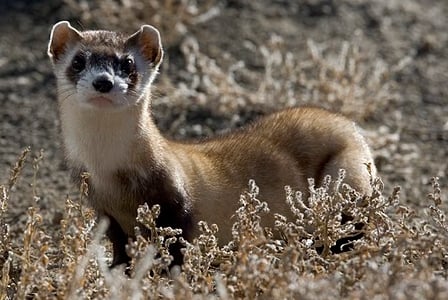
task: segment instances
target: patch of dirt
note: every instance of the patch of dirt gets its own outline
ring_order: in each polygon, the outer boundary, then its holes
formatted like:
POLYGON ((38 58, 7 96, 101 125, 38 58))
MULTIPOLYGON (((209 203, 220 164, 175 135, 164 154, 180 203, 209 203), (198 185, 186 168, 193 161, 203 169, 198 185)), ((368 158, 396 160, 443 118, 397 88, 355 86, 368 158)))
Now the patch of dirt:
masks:
MULTIPOLYGON (((388 80, 393 83, 395 97, 362 119, 356 117, 370 139, 381 176, 389 189, 396 185, 402 185, 405 201, 414 203, 417 207, 425 202, 431 176, 440 176, 443 189, 447 189, 448 157, 448 37, 448 2, 443 0, 375 1, 360 0, 240 1, 227 0, 210 2, 198 19, 183 20, 182 26, 162 28, 167 55, 158 83, 154 108, 158 124, 167 135, 178 138, 194 137, 209 135, 242 125, 257 116, 282 107, 282 102, 274 99, 270 102, 244 106, 225 111, 215 110, 217 98, 206 99, 199 104, 186 97, 185 103, 169 102, 170 96, 175 93, 179 82, 189 82, 191 78, 182 48, 188 38, 195 38, 201 53, 212 59, 221 70, 227 70, 242 60, 245 69, 234 75, 240 85, 256 91, 256 77, 265 72, 265 59, 260 50, 261 46, 269 44, 273 36, 279 37, 282 51, 289 52, 304 62, 310 59, 307 40, 312 40, 331 54, 337 55, 343 43, 356 41, 360 46, 360 53, 384 62, 391 69, 396 69, 388 80)), ((141 23, 164 23, 158 19, 150 20, 136 12, 133 22, 110 22, 94 15, 90 20, 73 9, 73 1, 49 1, 0 1, 0 40, 0 182, 5 182, 9 175, 8 171, 24 147, 31 146, 33 153, 44 150, 45 158, 40 165, 36 187, 45 220, 49 225, 57 223, 67 194, 76 193, 65 165, 61 145, 54 78, 45 52, 51 27, 57 20, 68 19, 74 23, 81 22, 85 28, 100 27, 110 23, 109 29, 137 30, 141 23)), ((11 224, 24 222, 26 208, 33 203, 33 169, 27 168, 9 209, 11 224)), ((332 108, 332 103, 322 102, 322 106, 332 108)))

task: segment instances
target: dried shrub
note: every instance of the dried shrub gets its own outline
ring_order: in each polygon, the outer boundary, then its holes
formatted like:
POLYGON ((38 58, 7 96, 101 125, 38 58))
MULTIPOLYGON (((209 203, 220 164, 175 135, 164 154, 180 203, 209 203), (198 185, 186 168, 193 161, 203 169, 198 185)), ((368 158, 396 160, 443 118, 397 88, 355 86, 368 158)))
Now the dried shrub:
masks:
POLYGON ((230 123, 226 128, 216 123, 217 132, 224 131, 244 123, 246 116, 237 114, 251 107, 252 111, 259 114, 278 110, 278 108, 306 105, 318 106, 342 113, 356 120, 362 120, 370 118, 383 109, 400 98, 395 83, 391 78, 406 66, 409 61, 407 57, 393 66, 371 55, 368 51, 362 51, 362 38, 342 42, 340 53, 335 53, 334 47, 327 49, 327 44, 317 44, 309 39, 307 44, 308 58, 304 59, 287 50, 281 37, 273 36, 267 44, 252 50, 263 58, 264 72, 249 70, 243 61, 238 61, 227 67, 219 66, 215 59, 209 57, 201 51, 198 40, 193 36, 189 36, 182 41, 180 49, 185 61, 185 69, 176 71, 189 76, 181 76, 177 82, 170 82, 167 78, 163 82, 163 89, 170 92, 166 94, 158 94, 155 103, 156 115, 164 113, 163 107, 170 107, 174 104, 179 113, 176 120, 168 122, 161 121, 162 127, 167 126, 167 130, 173 135, 211 135, 213 132, 204 132, 206 126, 199 124, 193 124, 191 129, 184 125, 192 109, 198 109, 207 112, 209 111, 230 123), (245 81, 239 80, 243 76, 245 81))
MULTIPOLYGON (((42 230, 39 201, 30 207, 22 241, 8 239, 7 233, 0 241, 3 259, 0 295, 2 299, 31 297, 36 298, 104 299, 145 298, 187 299, 218 298, 224 299, 245 298, 344 298, 391 297, 399 299, 444 299, 448 294, 446 286, 448 245, 446 215, 442 205, 443 196, 437 178, 433 178, 433 190, 428 196, 428 207, 423 215, 400 202, 400 188, 395 188, 390 196, 384 196, 384 185, 378 178, 371 178, 372 196, 362 196, 344 183, 344 171, 336 178, 326 177, 322 185, 317 187, 311 180, 306 200, 301 192, 286 188, 285 199, 294 215, 291 219, 276 214, 275 228, 262 228, 261 223, 264 216, 270 213, 267 204, 258 200, 259 190, 254 181, 250 181, 247 191, 240 196, 240 206, 235 213, 232 242, 220 248, 215 235, 218 229, 216 225, 199 222, 200 236, 190 242, 183 241, 185 261, 181 268, 168 269, 173 257, 168 252, 169 245, 176 241, 181 231, 170 228, 158 228, 155 222, 160 212, 160 207, 140 206, 137 217, 142 226, 136 229, 138 237, 127 246, 132 259, 130 277, 126 275, 123 268, 109 269, 110 256, 109 243, 102 239, 107 225, 103 220, 96 224, 93 211, 84 205, 88 189, 84 175, 78 201, 67 199, 65 212, 59 231, 47 233, 42 230), (364 222, 363 237, 354 241, 354 250, 334 255, 329 249, 339 239, 356 233, 355 223, 364 222), (341 224, 341 212, 354 216, 352 220, 341 224), (149 234, 147 239, 139 233, 147 229, 149 234)), ((5 185, 0 188, 2 195, 0 223, 4 232, 9 230, 4 218, 13 185, 5 185)), ((26 163, 27 149, 11 174, 10 182, 16 184, 26 163)), ((38 155, 33 164, 36 173, 41 159, 38 155)))
MULTIPOLYGON (((257 198, 260 192, 253 181, 239 200, 240 206, 235 213, 232 242, 220 248, 215 235, 219 229, 215 224, 199 223, 200 236, 192 241, 183 241, 185 261, 181 268, 168 270, 172 258, 167 248, 178 239, 179 230, 171 228, 158 228, 155 223, 160 207, 141 206, 138 219, 143 226, 136 229, 136 239, 128 244, 128 251, 133 260, 129 277, 123 268, 109 269, 110 244, 103 239, 106 223, 96 222, 93 211, 84 204, 89 189, 84 179, 79 197, 66 199, 64 214, 59 226, 48 232, 43 229, 39 196, 36 187, 39 156, 34 160, 33 205, 27 212, 28 218, 21 237, 10 238, 10 227, 18 225, 7 219, 8 209, 30 152, 29 148, 21 155, 6 184, 0 187, 0 299, 26 298, 47 299, 144 299, 148 298, 187 299, 217 298, 316 299, 328 298, 341 299, 389 298, 400 299, 448 299, 447 264, 448 247, 445 199, 437 178, 433 180, 431 193, 421 203, 429 202, 426 209, 418 209, 400 201, 401 189, 385 187, 379 179, 372 178, 373 195, 365 197, 344 184, 344 173, 337 178, 326 177, 321 187, 310 181, 309 191, 296 191, 286 187, 285 198, 293 213, 292 220, 277 214, 275 228, 262 228, 260 222, 269 211, 268 206, 257 198), (337 240, 359 232, 363 232, 363 238, 355 241, 353 250, 337 255, 329 251, 337 240), (342 212, 354 217, 341 225, 342 212), (149 238, 143 236, 141 230, 150 231, 149 238), (362 229, 356 229, 357 222, 366 224, 362 229)), ((77 15, 84 28, 106 28, 132 32, 143 23, 150 23, 161 29, 165 45, 177 45, 185 65, 175 71, 182 75, 175 80, 161 79, 162 91, 155 100, 154 110, 173 109, 181 113, 166 122, 165 129, 185 135, 207 135, 215 133, 195 124, 186 124, 189 107, 205 107, 210 111, 224 117, 217 131, 244 123, 243 117, 234 114, 250 107, 262 113, 284 107, 307 103, 337 110, 358 120, 368 118, 400 97, 397 93, 393 76, 409 63, 408 56, 391 65, 365 51, 362 35, 355 35, 353 40, 341 42, 339 47, 309 40, 307 44, 308 58, 304 59, 288 51, 282 38, 274 35, 265 45, 253 45, 252 51, 263 59, 262 72, 249 69, 240 60, 224 67, 203 52, 195 35, 188 31, 189 26, 203 22, 220 13, 220 1, 80 1, 64 0, 73 15, 77 15)), ((401 130, 384 126, 368 136, 374 141, 377 162, 386 161, 381 173, 412 174, 412 160, 418 159, 420 153, 415 145, 401 141, 401 130)))

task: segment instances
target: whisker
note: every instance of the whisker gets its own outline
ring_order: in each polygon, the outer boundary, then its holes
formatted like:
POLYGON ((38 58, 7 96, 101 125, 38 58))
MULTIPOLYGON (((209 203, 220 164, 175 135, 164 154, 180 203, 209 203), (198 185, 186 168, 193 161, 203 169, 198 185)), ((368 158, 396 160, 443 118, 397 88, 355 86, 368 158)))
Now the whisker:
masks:
POLYGON ((127 105, 130 106, 129 103, 130 105, 130 102, 126 95, 122 95, 121 98, 122 99, 125 101, 127 105))
POLYGON ((62 103, 63 102, 75 95, 75 93, 72 94, 67 96, 61 99, 62 103))

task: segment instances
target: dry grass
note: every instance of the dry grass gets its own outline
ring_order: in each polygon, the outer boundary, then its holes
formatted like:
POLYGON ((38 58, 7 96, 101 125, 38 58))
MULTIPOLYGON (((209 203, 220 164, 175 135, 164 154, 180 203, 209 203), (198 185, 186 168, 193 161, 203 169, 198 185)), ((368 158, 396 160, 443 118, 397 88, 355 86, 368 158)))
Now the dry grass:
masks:
MULTIPOLYGON (((219 247, 215 236, 217 225, 200 222, 201 236, 190 242, 185 241, 185 263, 179 268, 167 269, 172 259, 167 250, 169 245, 175 241, 179 232, 171 228, 158 228, 154 225, 161 208, 142 206, 138 212, 138 220, 152 233, 147 240, 140 235, 127 247, 132 260, 130 276, 126 276, 123 269, 108 269, 111 258, 109 241, 103 239, 107 224, 97 221, 93 212, 86 204, 87 186, 84 180, 77 197, 65 199, 65 209, 59 225, 48 231, 42 224, 41 196, 33 189, 33 205, 27 211, 28 220, 20 237, 10 238, 10 226, 18 226, 7 218, 8 209, 25 168, 33 168, 33 188, 39 181, 39 165, 43 155, 38 155, 30 162, 30 150, 26 148, 12 169, 8 181, 0 187, 0 299, 145 299, 149 298, 186 299, 218 298, 227 299, 346 299, 448 299, 448 226, 442 192, 437 179, 433 179, 425 209, 417 210, 400 200, 400 189, 373 177, 371 184, 374 190, 372 197, 363 197, 343 183, 344 172, 337 178, 327 178, 320 187, 310 180, 308 200, 301 193, 285 187, 285 199, 293 212, 294 220, 276 214, 275 228, 261 228, 260 221, 270 211, 266 204, 258 200, 259 191, 255 182, 250 181, 247 190, 239 199, 240 207, 234 214, 233 239, 227 246, 219 247), (336 255, 328 249, 337 240, 354 232, 354 224, 359 222, 368 224, 362 230, 365 237, 355 242, 355 250, 336 255), (350 213, 356 219, 341 225, 341 211, 350 213), (275 239, 273 232, 279 232, 283 239, 275 239), (323 249, 319 255, 315 247, 323 249), (307 228, 315 228, 311 234, 307 228)), ((189 25, 207 21, 220 13, 221 1, 204 1, 80 1, 65 0, 71 15, 77 15, 86 28, 96 27, 133 31, 146 19, 162 30, 165 45, 178 44, 185 67, 178 73, 187 75, 174 82, 166 77, 160 79, 154 108, 156 116, 174 108, 180 114, 174 122, 160 120, 160 126, 172 135, 207 135, 215 133, 198 124, 188 129, 183 127, 190 107, 203 107, 229 120, 229 127, 235 127, 244 122, 233 113, 249 106, 262 113, 285 107, 306 104, 324 106, 359 120, 370 119, 373 114, 400 98, 396 91, 396 82, 391 79, 410 62, 407 56, 391 65, 363 50, 362 33, 334 47, 308 40, 307 45, 308 59, 300 59, 288 50, 283 39, 275 35, 264 45, 250 46, 263 60, 263 72, 251 69, 239 60, 223 67, 202 51, 198 41, 187 29, 189 25)), ((416 155, 410 144, 399 143, 399 134, 384 127, 368 134, 373 143, 377 160, 385 164, 393 160, 402 162, 389 167, 411 168, 407 155, 416 155), (409 147, 408 151, 397 153, 397 147, 409 147)))
MULTIPOLYGON (((137 239, 129 244, 128 251, 132 258, 130 277, 126 276, 123 269, 109 269, 110 254, 107 241, 102 240, 107 223, 101 221, 96 225, 93 212, 83 204, 88 190, 87 184, 82 183, 78 201, 67 199, 63 218, 59 229, 46 232, 42 229, 38 195, 33 195, 37 203, 27 211, 28 220, 21 239, 8 239, 9 227, 4 218, 11 195, 29 156, 28 148, 23 153, 12 170, 9 183, 0 187, 2 194, 1 201, 0 228, 2 232, 0 260, 1 277, 0 299, 50 298, 83 299, 141 299, 152 298, 185 299, 219 298, 226 299, 243 298, 247 299, 262 298, 268 299, 295 298, 319 299, 328 298, 344 298, 445 299, 448 295, 447 277, 448 229, 445 212, 441 209, 442 197, 437 178, 433 179, 432 191, 428 196, 429 206, 425 211, 417 212, 399 202, 400 189, 396 187, 390 196, 384 195, 382 181, 372 178, 373 196, 363 197, 343 183, 344 172, 337 178, 326 178, 319 188, 310 180, 308 200, 303 198, 301 193, 286 186, 285 198, 294 215, 292 220, 276 214, 275 228, 261 228, 260 221, 269 211, 267 204, 258 200, 259 191, 255 182, 250 181, 247 191, 239 199, 240 206, 234 216, 233 239, 227 246, 219 247, 215 235, 218 229, 216 225, 200 222, 201 235, 190 243, 185 240, 185 261, 182 267, 169 270, 168 266, 172 260, 167 249, 177 238, 178 230, 156 227, 155 222, 161 208, 142 206, 138 212, 138 220, 151 232, 149 240, 137 233, 137 239), (355 250, 333 255, 328 249, 337 240, 354 232, 354 225, 357 221, 369 224, 362 229, 365 238, 355 241, 355 250), (342 210, 356 217, 353 221, 340 225, 342 210), (283 239, 274 239, 273 233, 279 231, 283 239), (324 248, 320 255, 315 248, 320 246, 324 248), (306 228, 316 228, 311 234, 306 228)), ((36 173, 41 158, 37 157, 32 164, 36 173)))

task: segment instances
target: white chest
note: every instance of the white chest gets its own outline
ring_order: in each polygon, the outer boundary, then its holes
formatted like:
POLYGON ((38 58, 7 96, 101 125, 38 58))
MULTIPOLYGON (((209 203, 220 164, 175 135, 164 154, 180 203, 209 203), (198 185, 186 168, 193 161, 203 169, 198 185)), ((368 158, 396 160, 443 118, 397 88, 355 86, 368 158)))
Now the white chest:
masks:
MULTIPOLYGON (((62 127, 67 158, 73 163, 83 167, 93 175, 106 174, 120 168, 128 162, 132 152, 133 142, 137 134, 135 121, 125 114, 113 113, 100 113, 93 111, 89 111, 71 104, 69 109, 66 108, 62 110, 62 127)), ((70 106, 70 103, 65 103, 61 105, 70 106)))

